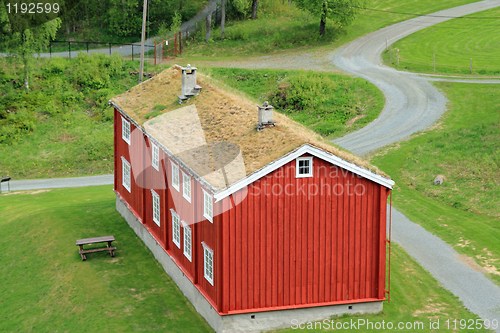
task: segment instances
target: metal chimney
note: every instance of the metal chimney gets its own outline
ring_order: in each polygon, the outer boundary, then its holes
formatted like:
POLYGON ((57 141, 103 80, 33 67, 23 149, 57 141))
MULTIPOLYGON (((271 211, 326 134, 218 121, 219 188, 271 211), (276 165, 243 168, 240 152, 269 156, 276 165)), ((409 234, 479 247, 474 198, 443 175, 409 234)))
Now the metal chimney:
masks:
POLYGON ((196 79, 196 75, 197 67, 192 67, 189 63, 186 67, 181 67, 182 75, 182 82, 181 95, 178 95, 180 104, 184 101, 188 99, 192 96, 194 96, 198 94, 202 88, 201 86, 197 85, 196 79))
POLYGON ((275 126, 276 121, 273 120, 273 111, 274 107, 270 105, 267 101, 265 101, 262 106, 258 105, 258 124, 254 125, 257 127, 257 131, 261 131, 268 126, 275 126))

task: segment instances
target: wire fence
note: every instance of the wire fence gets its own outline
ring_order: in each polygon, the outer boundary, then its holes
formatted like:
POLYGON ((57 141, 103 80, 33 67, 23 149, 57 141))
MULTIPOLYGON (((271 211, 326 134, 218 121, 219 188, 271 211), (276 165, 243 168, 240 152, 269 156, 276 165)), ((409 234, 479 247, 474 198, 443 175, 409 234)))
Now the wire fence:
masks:
MULTIPOLYGON (((104 53, 110 55, 116 52, 125 57, 131 57, 132 61, 140 56, 141 48, 141 43, 136 43, 126 44, 109 42, 105 43, 94 41, 51 41, 48 48, 48 57, 59 56, 66 56, 70 58, 78 56, 78 53, 84 52, 90 55, 96 53, 104 53)), ((182 54, 185 49, 188 40, 193 39, 196 34, 204 31, 206 25, 205 18, 184 27, 170 38, 164 39, 158 39, 152 44, 145 44, 145 50, 146 58, 155 65, 178 56, 182 54)), ((212 13, 212 21, 213 27, 219 26, 223 15, 218 4, 212 13)))

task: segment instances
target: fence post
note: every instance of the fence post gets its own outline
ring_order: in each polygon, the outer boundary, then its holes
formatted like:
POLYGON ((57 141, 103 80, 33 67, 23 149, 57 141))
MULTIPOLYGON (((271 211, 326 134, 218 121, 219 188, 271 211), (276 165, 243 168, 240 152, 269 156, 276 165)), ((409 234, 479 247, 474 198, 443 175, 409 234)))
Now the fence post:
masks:
POLYGON ((134 44, 133 43, 131 44, 132 48, 132 62, 134 59, 133 56, 134 58, 134 53, 133 48, 134 44))
POLYGON ((68 42, 69 57, 71 60, 71 42, 68 42))
POLYGON ((109 54, 111 57, 111 41, 109 44, 109 54))
POLYGON ((155 42, 154 47, 154 65, 158 64, 156 62, 156 49, 157 43, 155 40, 154 44, 155 42))
POLYGON ((179 35, 179 54, 182 54, 182 33, 180 30, 179 35))
POLYGON ((472 74, 472 58, 470 58, 470 74, 472 74))
POLYGON ((52 54, 51 49, 52 41, 50 41, 49 46, 49 58, 51 58, 51 52, 52 54))
POLYGON ((433 54, 433 61, 434 73, 436 71, 435 58, 435 54, 433 54))
POLYGON ((175 56, 177 56, 177 33, 175 33, 174 37, 175 51, 175 56))

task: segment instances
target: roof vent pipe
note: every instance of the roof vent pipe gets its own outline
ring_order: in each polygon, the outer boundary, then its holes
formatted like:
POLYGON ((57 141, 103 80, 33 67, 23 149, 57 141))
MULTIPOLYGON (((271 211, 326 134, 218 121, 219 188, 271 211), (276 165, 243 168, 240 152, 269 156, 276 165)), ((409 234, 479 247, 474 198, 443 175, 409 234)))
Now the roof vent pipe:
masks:
POLYGON ((189 63, 186 67, 181 67, 182 75, 182 84, 181 95, 178 95, 180 105, 184 101, 188 99, 192 96, 194 96, 198 94, 202 88, 201 86, 197 85, 196 79, 196 75, 197 67, 192 67, 189 63))
POLYGON ((273 111, 274 107, 270 105, 267 101, 265 101, 262 106, 258 105, 258 124, 255 125, 257 129, 257 131, 261 132, 262 130, 268 126, 272 126, 275 127, 275 123, 277 122, 273 120, 273 111))

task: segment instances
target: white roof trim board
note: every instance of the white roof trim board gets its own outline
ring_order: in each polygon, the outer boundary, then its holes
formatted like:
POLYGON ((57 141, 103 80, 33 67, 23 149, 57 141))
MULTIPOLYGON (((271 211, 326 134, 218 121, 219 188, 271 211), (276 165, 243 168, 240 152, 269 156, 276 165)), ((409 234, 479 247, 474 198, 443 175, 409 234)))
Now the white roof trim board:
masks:
POLYGON ((252 173, 246 177, 236 182, 230 186, 214 194, 215 203, 249 185, 264 176, 297 158, 307 153, 345 169, 390 189, 395 184, 393 180, 390 179, 377 174, 367 169, 358 166, 326 151, 308 144, 305 144, 300 147, 272 162, 260 169, 252 173))

